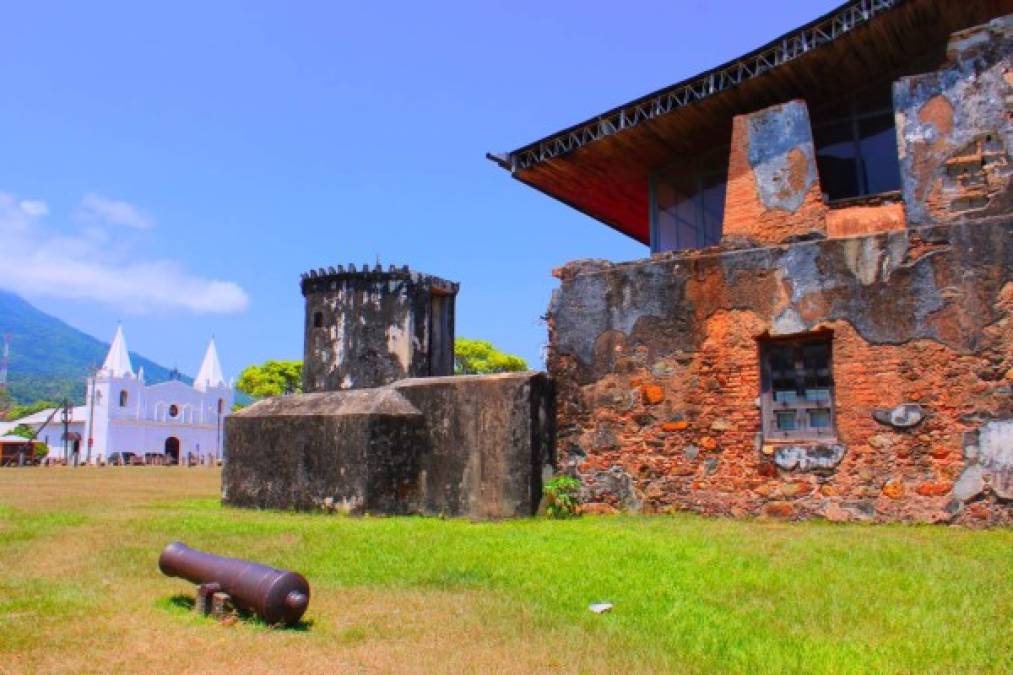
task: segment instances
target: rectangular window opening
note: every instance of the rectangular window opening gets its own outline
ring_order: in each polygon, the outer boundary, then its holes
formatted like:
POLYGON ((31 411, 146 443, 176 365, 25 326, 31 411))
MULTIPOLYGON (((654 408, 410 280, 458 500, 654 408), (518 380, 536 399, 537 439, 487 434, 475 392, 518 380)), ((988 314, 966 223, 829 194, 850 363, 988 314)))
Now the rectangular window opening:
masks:
POLYGON ((832 371, 832 334, 822 333, 787 339, 766 339, 760 342, 761 388, 761 402, 764 438, 768 441, 830 440, 834 438, 834 403, 832 371))
POLYGON ((896 136, 891 84, 886 81, 832 102, 810 102, 812 128, 818 171, 825 199, 831 202, 891 192, 900 189, 899 157, 896 136))
POLYGON ((722 146, 698 153, 652 176, 650 183, 651 223, 651 252, 659 252, 703 248, 719 244, 721 239, 728 166, 729 146, 722 146))
POLYGON ((435 376, 453 374, 453 338, 451 324, 451 309, 453 298, 449 296, 433 293, 430 298, 428 354, 429 360, 429 374, 435 376))

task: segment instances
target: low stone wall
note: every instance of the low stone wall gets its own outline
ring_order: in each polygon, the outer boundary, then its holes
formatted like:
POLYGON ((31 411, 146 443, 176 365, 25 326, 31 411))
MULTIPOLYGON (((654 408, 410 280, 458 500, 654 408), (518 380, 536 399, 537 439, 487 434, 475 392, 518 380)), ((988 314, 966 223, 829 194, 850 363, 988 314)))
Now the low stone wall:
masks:
POLYGON ((416 513, 483 519, 534 515, 540 501, 542 473, 555 462, 554 435, 555 410, 552 384, 543 373, 528 373, 407 379, 382 388, 277 397, 253 404, 226 419, 225 461, 223 471, 223 503, 237 506, 309 510, 339 510, 355 513, 403 514, 416 513))
POLYGON ((423 415, 393 389, 369 389, 352 391, 293 395, 262 400, 225 419, 225 460, 223 466, 223 502, 238 506, 306 510, 322 508, 352 512, 407 513, 414 512, 418 494, 417 478, 420 456, 425 440, 423 415))
POLYGON ((825 239, 743 250, 675 252, 629 263, 578 260, 556 271, 561 281, 550 306, 549 372, 557 386, 560 465, 581 477, 592 509, 692 510, 712 514, 1004 523, 1013 521, 1010 487, 1013 463, 1013 220, 1007 218, 841 239, 825 239), (761 425, 759 339, 813 333, 831 334, 836 427, 835 444, 794 447, 765 442, 761 425))

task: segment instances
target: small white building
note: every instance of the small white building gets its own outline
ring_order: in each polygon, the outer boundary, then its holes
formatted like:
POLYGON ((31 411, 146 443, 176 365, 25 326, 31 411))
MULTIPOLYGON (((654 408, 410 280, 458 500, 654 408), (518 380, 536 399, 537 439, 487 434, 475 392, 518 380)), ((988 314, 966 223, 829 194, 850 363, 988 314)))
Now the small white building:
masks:
MULTIPOLYGON (((0 435, 9 433, 15 428, 24 424, 39 432, 36 440, 46 444, 49 448, 49 458, 62 458, 64 450, 63 433, 62 408, 48 408, 11 422, 0 422, 0 435)), ((69 454, 81 450, 85 447, 82 442, 87 424, 87 406, 76 406, 70 409, 72 414, 68 421, 67 431, 68 439, 67 448, 69 454)), ((86 455, 83 452, 79 456, 83 462, 86 455)))
MULTIPOLYGON (((144 383, 143 369, 134 373, 122 329, 118 327, 103 366, 88 380, 85 405, 74 407, 67 440, 70 452, 78 452, 79 461, 102 462, 115 452, 130 452, 139 457, 177 463, 189 460, 214 461, 222 456, 224 419, 230 413, 234 400, 233 388, 224 378, 213 338, 209 344, 193 386, 174 380, 149 386, 144 383)), ((37 438, 50 446, 50 456, 62 456, 64 445, 62 415, 59 410, 37 438)), ((2 427, 26 424, 39 429, 53 410, 46 410, 2 427)))

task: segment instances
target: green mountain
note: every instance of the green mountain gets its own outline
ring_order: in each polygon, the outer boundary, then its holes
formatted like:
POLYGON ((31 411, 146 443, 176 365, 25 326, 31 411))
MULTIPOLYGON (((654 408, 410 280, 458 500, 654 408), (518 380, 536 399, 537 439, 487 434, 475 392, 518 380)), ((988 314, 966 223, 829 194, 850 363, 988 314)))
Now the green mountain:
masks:
MULTIPOLYGON (((67 395, 77 405, 84 402, 85 380, 93 369, 101 365, 109 348, 109 344, 101 341, 39 310, 15 294, 0 289, 0 339, 5 333, 11 336, 8 382, 9 393, 16 403, 29 403, 39 399, 60 400, 67 395)), ((129 353, 135 370, 143 365, 146 383, 152 384, 168 380, 172 377, 170 370, 133 352, 129 353)), ((183 377, 184 381, 192 382, 192 379, 183 377)))

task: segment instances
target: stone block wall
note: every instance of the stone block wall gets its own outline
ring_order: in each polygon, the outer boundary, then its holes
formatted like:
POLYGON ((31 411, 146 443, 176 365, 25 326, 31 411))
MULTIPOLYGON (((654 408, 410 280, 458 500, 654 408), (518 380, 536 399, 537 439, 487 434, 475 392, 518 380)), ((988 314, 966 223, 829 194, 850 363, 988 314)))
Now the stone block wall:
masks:
POLYGON ((370 389, 353 391, 304 394, 264 399, 226 418, 226 439, 222 481, 224 502, 236 506, 299 510, 330 509, 358 513, 368 512, 398 514, 415 512, 418 499, 417 475, 425 441, 425 421, 420 411, 393 389, 370 389))
POLYGON ((555 465, 553 387, 543 373, 528 373, 407 379, 382 388, 285 396, 260 401, 226 418, 223 502, 234 506, 306 510, 339 510, 351 513, 448 515, 484 519, 534 515, 540 501, 543 472, 555 465))
POLYGON ((862 236, 884 232, 903 230, 907 227, 905 210, 903 204, 895 201, 885 201, 881 203, 863 204, 828 210, 826 214, 826 235, 831 238, 862 236))
POLYGON ((827 237, 834 238, 861 236, 905 229, 908 224, 904 204, 894 195, 879 196, 830 205, 825 202, 822 194, 811 131, 811 122, 805 101, 798 100, 734 117, 723 225, 722 248, 744 248, 827 237))
POLYGON ((840 239, 826 239, 743 250, 672 253, 622 265, 580 260, 556 271, 561 281, 550 308, 549 370, 558 387, 558 444, 561 469, 580 474, 591 509, 629 508, 656 511, 683 509, 722 515, 1009 523, 1013 518, 1008 489, 1013 463, 1007 428, 1013 416, 1013 225, 1009 218, 840 239), (837 444, 776 444, 763 437, 761 428, 759 341, 774 336, 821 333, 831 334, 837 444), (980 434, 987 434, 987 459, 981 456, 980 434))
POLYGON ((541 500, 543 471, 555 464, 554 429, 555 420, 554 393, 551 381, 541 373, 503 373, 494 375, 407 379, 396 383, 392 387, 421 411, 426 422, 426 451, 420 456, 420 499, 424 513, 463 515, 475 519, 534 514, 541 500))

